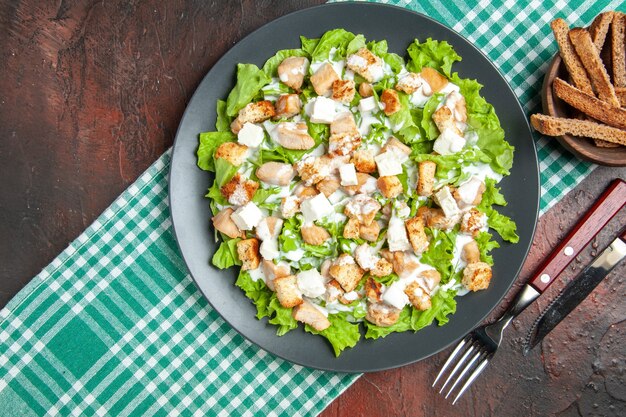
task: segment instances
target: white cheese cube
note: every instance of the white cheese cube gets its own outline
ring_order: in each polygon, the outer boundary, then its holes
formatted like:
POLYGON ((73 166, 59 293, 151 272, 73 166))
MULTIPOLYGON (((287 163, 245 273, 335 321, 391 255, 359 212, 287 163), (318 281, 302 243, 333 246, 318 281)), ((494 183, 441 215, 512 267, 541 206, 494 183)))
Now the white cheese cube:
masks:
POLYGON ((449 218, 458 215, 460 211, 455 199, 453 197, 448 186, 444 186, 438 191, 434 195, 436 201, 441 208, 444 212, 445 216, 449 218))
POLYGON ((250 202, 245 205, 241 207, 231 214, 231 218, 240 230, 251 230, 259 224, 263 217, 262 211, 257 207, 255 203, 250 202))
POLYGON ((326 290, 324 277, 319 273, 317 269, 309 269, 311 270, 302 271, 297 274, 297 283, 298 287, 302 293, 304 295, 311 298, 316 298, 321 296, 325 294, 326 290))
POLYGON ((435 141, 433 148, 434 151, 441 155, 447 155, 456 153, 461 151, 466 144, 466 140, 462 137, 457 134, 451 129, 445 129, 435 141))
POLYGON ((243 145, 253 148, 259 147, 263 140, 264 136, 264 132, 262 127, 252 123, 246 122, 241 129, 238 134, 238 142, 243 145))
POLYGON ((314 123, 319 123, 328 124, 332 123, 336 115, 336 106, 335 102, 331 99, 321 96, 320 96, 313 100, 312 104, 310 117, 310 121, 314 123))
POLYGON ((410 303, 408 297, 404 291, 405 284, 401 281, 396 281, 387 288, 382 295, 382 300, 386 303, 398 309, 402 309, 410 303))
POLYGON ((305 223, 309 224, 326 216, 333 212, 333 207, 323 193, 321 193, 313 197, 307 199, 302 202, 300 207, 302 212, 304 216, 305 223))
POLYGON ((371 96, 372 97, 362 98, 359 103, 359 110, 362 112, 371 112, 378 108, 377 107, 375 97, 371 96))
POLYGON ((399 162, 395 153, 391 151, 388 151, 383 153, 376 156, 375 160, 378 170, 379 176, 387 176, 398 175, 402 173, 402 166, 400 162, 399 162))
POLYGON ((354 164, 349 162, 348 164, 344 164, 339 167, 339 171, 341 179, 341 186, 349 186, 358 185, 358 181, 354 164))
POLYGON ((392 216, 389 222, 387 234, 387 239, 389 250, 393 252, 398 251, 403 251, 410 250, 411 246, 408 238, 404 221, 396 216, 392 216))
POLYGON ((272 260, 278 257, 280 253, 278 249, 278 244, 277 239, 268 239, 270 240, 265 240, 261 243, 260 248, 260 253, 264 260, 272 260))

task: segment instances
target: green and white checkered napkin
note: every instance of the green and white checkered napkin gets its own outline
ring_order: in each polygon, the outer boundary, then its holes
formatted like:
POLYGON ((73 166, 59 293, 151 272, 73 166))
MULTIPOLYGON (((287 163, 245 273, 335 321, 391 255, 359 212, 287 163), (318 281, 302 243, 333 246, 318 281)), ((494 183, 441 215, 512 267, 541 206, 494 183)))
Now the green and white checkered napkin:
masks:
MULTIPOLYGON (((290 415, 317 414, 359 376, 317 371, 290 364, 254 346, 227 325, 205 301, 187 273, 173 237, 167 202, 167 174, 171 157, 169 151, 160 158, 77 239, 0 312, 0 416, 55 415, 290 415)), ((448 1, 393 2, 426 14, 446 24, 480 47, 505 75, 528 113, 539 111, 539 93, 545 67, 556 48, 547 23, 558 15, 575 25, 585 25, 600 11, 617 7, 619 3, 587 2, 575 6, 565 0, 553 3, 534 0, 527 6, 511 0, 492 2, 487 8, 452 4, 448 1)), ((593 169, 577 160, 544 139, 538 141, 542 186, 541 209, 545 211, 593 169)))

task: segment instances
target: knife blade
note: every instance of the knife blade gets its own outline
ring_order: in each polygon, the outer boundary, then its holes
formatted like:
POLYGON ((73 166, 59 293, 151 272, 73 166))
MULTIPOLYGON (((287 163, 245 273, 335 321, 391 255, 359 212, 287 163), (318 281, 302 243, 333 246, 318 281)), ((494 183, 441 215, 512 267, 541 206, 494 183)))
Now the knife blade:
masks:
POLYGON ((540 316, 531 329, 526 340, 524 351, 525 355, 542 341, 547 334, 551 331, 573 310, 587 297, 626 255, 626 231, 618 237, 580 273, 571 281, 565 287, 540 316))

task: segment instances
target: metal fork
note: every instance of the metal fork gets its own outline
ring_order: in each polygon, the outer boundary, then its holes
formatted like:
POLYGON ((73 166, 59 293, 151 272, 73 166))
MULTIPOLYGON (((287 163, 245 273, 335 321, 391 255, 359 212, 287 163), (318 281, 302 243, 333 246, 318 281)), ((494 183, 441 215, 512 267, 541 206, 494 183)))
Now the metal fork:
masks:
POLYGON ((432 386, 434 387, 445 372, 454 362, 459 355, 460 358, 447 377, 438 393, 442 393, 451 381, 453 382, 445 397, 449 396, 469 372, 472 371, 451 404, 455 404, 458 400, 485 368, 497 350, 501 343, 504 330, 511 322, 519 314, 541 294, 527 283, 517 296, 516 300, 502 316, 499 320, 491 324, 482 326, 475 329, 462 340, 455 348, 437 376, 432 386), (460 370, 457 378, 453 380, 460 370))

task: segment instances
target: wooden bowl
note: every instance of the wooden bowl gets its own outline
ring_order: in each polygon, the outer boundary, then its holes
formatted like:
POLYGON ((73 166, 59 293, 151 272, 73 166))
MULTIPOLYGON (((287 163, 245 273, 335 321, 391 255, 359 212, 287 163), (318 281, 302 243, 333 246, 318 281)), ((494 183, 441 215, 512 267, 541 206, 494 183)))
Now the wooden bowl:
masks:
MULTIPOLYGON (((575 155, 582 159, 602 165, 611 166, 626 166, 626 146, 622 146, 615 148, 607 148, 597 147, 591 138, 579 137, 568 135, 555 137, 565 148, 575 155)), ((556 117, 574 117, 574 110, 570 106, 555 95, 552 88, 553 80, 558 77, 567 81, 568 74, 559 54, 557 53, 550 65, 545 75, 542 90, 542 100, 543 112, 548 115, 556 117)))

